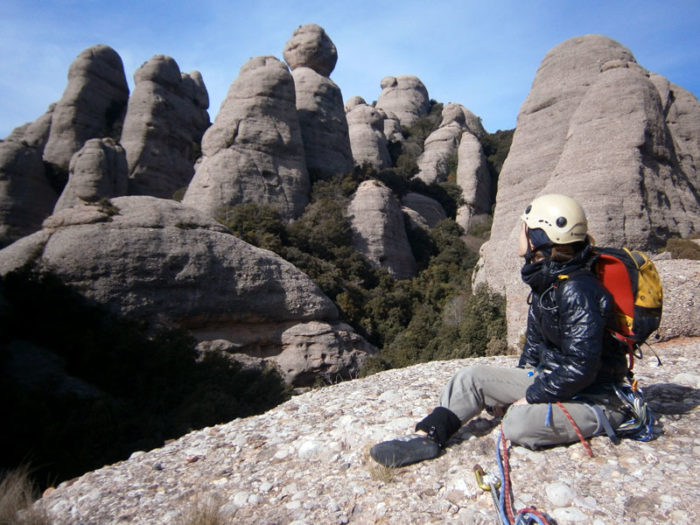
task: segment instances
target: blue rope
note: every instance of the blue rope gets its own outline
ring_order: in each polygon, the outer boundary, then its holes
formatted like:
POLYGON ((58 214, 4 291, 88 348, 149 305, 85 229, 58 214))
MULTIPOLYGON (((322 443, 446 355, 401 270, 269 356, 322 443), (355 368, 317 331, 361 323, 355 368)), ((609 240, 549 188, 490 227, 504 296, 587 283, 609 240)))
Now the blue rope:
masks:
POLYGON ((552 402, 548 403, 548 407, 545 419, 544 426, 548 428, 552 427, 552 402))
POLYGON ((502 429, 496 438, 496 456, 499 469, 501 485, 498 510, 502 525, 510 525, 505 508, 506 501, 505 500, 505 489, 506 485, 505 475, 500 448, 500 444, 502 433, 502 429))

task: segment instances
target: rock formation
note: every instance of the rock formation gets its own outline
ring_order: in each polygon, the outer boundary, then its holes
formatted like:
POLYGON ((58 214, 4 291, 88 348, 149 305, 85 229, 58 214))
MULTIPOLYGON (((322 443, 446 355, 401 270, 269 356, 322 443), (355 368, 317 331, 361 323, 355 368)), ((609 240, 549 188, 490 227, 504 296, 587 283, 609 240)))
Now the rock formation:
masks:
POLYGON ((224 213, 228 207, 247 202, 255 202, 276 207, 284 219, 292 219, 299 216, 307 203, 310 186, 295 99, 294 81, 287 67, 273 56, 251 58, 241 69, 239 76, 232 84, 215 120, 202 139, 202 159, 182 201, 213 216, 224 213))
POLYGON ((118 140, 126 108, 129 92, 121 58, 113 49, 105 45, 96 45, 81 52, 71 65, 68 74, 68 84, 61 99, 56 105, 52 115, 50 132, 43 154, 44 161, 53 164, 63 170, 67 170, 71 158, 89 138, 112 137, 118 140))
POLYGON ((457 210, 457 223, 468 231, 473 219, 480 215, 484 216, 490 214, 493 201, 493 191, 491 177, 483 150, 479 141, 472 133, 466 131, 462 133, 458 151, 456 182, 462 190, 462 196, 465 203, 457 210))
POLYGON ((421 194, 413 192, 410 192, 402 197, 401 202, 404 213, 408 212, 414 223, 428 229, 433 228, 439 222, 447 218, 445 211, 441 204, 436 200, 421 194))
POLYGON ((46 113, 33 122, 27 123, 13 130, 6 140, 25 144, 34 148, 42 155, 49 136, 53 113, 56 103, 50 105, 46 113))
POLYGON ((377 180, 369 180, 360 184, 347 209, 353 232, 353 247, 363 254, 378 267, 386 268, 392 276, 398 279, 406 279, 412 277, 416 271, 416 264, 406 234, 403 215, 399 204, 389 189, 377 180))
POLYGON ((362 97, 358 96, 353 96, 345 102, 344 108, 346 113, 350 111, 355 107, 359 105, 362 105, 367 104, 365 100, 362 97))
POLYGON ((663 299, 663 309, 661 323, 655 336, 663 341, 678 337, 700 337, 700 288, 700 261, 679 259, 675 260, 655 260, 654 262, 661 278, 664 294, 663 299))
POLYGON ((285 47, 283 56, 292 71, 296 92, 296 105, 298 110, 308 169, 320 175, 338 175, 352 171, 353 163, 347 124, 341 90, 329 77, 337 62, 337 51, 332 41, 320 26, 313 24, 308 24, 298 27, 285 47))
POLYGON ((700 135, 698 131, 700 119, 700 103, 694 95, 681 87, 670 82, 662 76, 651 73, 650 78, 659 92, 666 119, 666 123, 673 139, 674 148, 683 172, 690 176, 696 189, 700 186, 700 146, 700 135), (695 174, 694 179, 691 174, 695 174))
POLYGON ((284 376, 289 382, 306 384, 317 371, 346 377, 354 374, 372 347, 345 325, 337 321, 338 313, 334 305, 307 276, 273 253, 253 247, 232 235, 221 225, 203 213, 170 200, 139 196, 117 198, 108 202, 62 210, 45 220, 43 229, 0 251, 0 275, 31 262, 39 270, 49 269, 67 285, 115 312, 136 319, 163 319, 188 329, 201 341, 218 341, 230 351, 279 362, 284 376))
MULTIPOLYGON (((495 289, 507 293, 509 340, 514 343, 524 328, 527 290, 520 281, 515 250, 520 215, 528 203, 539 194, 554 192, 566 193, 580 200, 587 212, 590 231, 600 245, 622 245, 654 251, 672 235, 685 236, 700 229, 700 204, 698 200, 697 173, 689 154, 700 135, 700 126, 695 109, 698 105, 679 91, 680 105, 673 111, 673 104, 664 104, 657 86, 661 85, 636 63, 630 51, 618 43, 600 35, 587 35, 568 40, 552 49, 542 61, 529 94, 520 111, 511 149, 500 175, 491 239, 482 250, 481 268, 476 277, 477 282, 486 281, 495 289)), ((667 101, 676 97, 662 93, 667 101)))
POLYGON ((96 202, 102 199, 107 199, 126 195, 128 187, 128 173, 125 153, 123 148, 111 139, 90 139, 85 144, 71 159, 68 182, 56 204, 54 212, 77 205, 96 202))
MULTIPOLYGON (((439 458, 392 471, 379 469, 368 456, 368 448, 378 441, 413 432, 414 423, 434 408, 441 387, 462 366, 481 364, 515 366, 513 356, 428 363, 389 371, 305 393, 265 413, 193 432, 156 450, 134 453, 129 459, 63 483, 39 500, 55 524, 131 522, 155 525, 184 522, 186 517, 213 507, 223 522, 248 523, 425 523, 484 524, 499 521, 491 496, 479 488, 472 469, 475 463, 498 477, 494 442, 499 434, 500 424, 485 413, 459 430, 439 458)), ((694 497, 700 490, 697 472, 700 441, 695 434, 700 423, 699 394, 700 339, 655 344, 656 351, 664 357, 664 366, 656 367, 653 357, 637 363, 636 372, 664 433, 648 444, 624 438, 617 446, 604 435, 589 440, 595 457, 589 458, 580 443, 537 451, 515 446, 509 449, 511 486, 517 509, 532 505, 553 517, 559 525, 600 525, 604 523, 696 523, 700 516, 694 497)))
POLYGON ((298 66, 292 72, 296 93, 296 105, 298 112, 304 146, 307 168, 311 171, 324 175, 340 175, 350 172, 354 166, 347 121, 344 109, 341 90, 333 81, 308 67, 298 66))
POLYGON ((37 149, 12 140, 0 141, 0 249, 18 239, 39 229, 43 220, 51 213, 57 198, 57 194, 48 181, 40 154, 37 149))
POLYGON ((354 164, 361 165, 367 163, 379 170, 391 167, 392 163, 387 144, 387 140, 384 134, 384 128, 385 116, 383 112, 367 104, 358 103, 352 107, 346 115, 349 129, 349 135, 354 164))
POLYGON ((120 143, 125 147, 129 169, 129 193, 133 195, 148 195, 170 199, 176 191, 188 185, 194 173, 194 162, 199 155, 202 135, 210 124, 207 110, 209 103, 208 94, 200 73, 196 71, 189 74, 181 73, 176 61, 166 55, 156 55, 142 65, 134 74, 135 88, 129 100, 120 143))
POLYGON ((458 211, 457 222, 467 231, 473 216, 490 213, 493 202, 493 198, 490 177, 483 151, 478 138, 486 133, 479 120, 474 114, 460 104, 451 103, 444 106, 440 126, 426 138, 423 151, 417 160, 418 172, 415 176, 427 184, 447 181, 451 171, 455 181, 462 189, 462 196, 465 203, 458 211))
POLYGON ((465 127, 467 131, 480 138, 484 136, 486 132, 481 122, 481 119, 461 104, 453 103, 448 103, 443 107, 442 118, 440 125, 441 127, 449 124, 452 122, 456 122, 465 127))
POLYGON ((337 62, 337 49, 322 27, 315 24, 307 24, 298 27, 286 44, 283 53, 283 58, 292 70, 300 66, 311 68, 322 76, 329 77, 337 62))
POLYGON ((419 118, 426 115, 430 108, 430 101, 427 90, 421 81, 417 77, 410 75, 400 75, 395 77, 389 76, 382 79, 380 83, 382 90, 377 101, 376 107, 383 110, 387 113, 393 113, 399 120, 402 126, 410 126, 419 118))
POLYGON ((457 164, 457 152, 464 127, 457 122, 453 122, 440 127, 434 131, 425 139, 423 153, 416 159, 419 171, 415 176, 428 184, 446 181, 451 168, 455 168, 457 164))

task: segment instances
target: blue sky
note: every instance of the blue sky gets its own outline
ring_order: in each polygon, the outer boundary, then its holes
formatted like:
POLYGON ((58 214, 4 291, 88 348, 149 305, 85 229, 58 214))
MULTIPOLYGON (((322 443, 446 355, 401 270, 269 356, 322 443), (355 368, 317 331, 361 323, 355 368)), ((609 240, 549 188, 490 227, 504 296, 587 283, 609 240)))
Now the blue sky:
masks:
POLYGON ((100 43, 110 45, 121 55, 131 89, 133 72, 154 54, 172 55, 183 71, 200 70, 210 95, 212 122, 231 83, 241 67, 250 57, 269 54, 281 58, 284 45, 298 25, 315 22, 323 27, 337 46, 339 59, 331 78, 339 85, 345 99, 358 94, 370 102, 378 98, 380 80, 387 75, 414 74, 427 86, 430 97, 443 103, 459 102, 481 117, 487 131, 514 128, 518 110, 527 95, 538 66, 547 51, 568 38, 588 33, 605 34, 629 48, 642 66, 699 95, 700 89, 700 3, 696 0, 644 1, 493 0, 372 1, 298 0, 294 2, 266 0, 131 1, 69 0, 3 0, 0 21, 0 137, 6 137, 14 127, 36 119, 63 94, 69 65, 84 48, 100 43))

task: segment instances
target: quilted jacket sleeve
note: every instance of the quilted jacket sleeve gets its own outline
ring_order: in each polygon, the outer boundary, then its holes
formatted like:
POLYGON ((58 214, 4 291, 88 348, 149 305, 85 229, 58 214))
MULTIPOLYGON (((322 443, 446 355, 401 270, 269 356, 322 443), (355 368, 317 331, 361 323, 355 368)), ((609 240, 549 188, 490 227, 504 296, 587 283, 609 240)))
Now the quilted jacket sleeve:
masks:
POLYGON ((519 360, 518 367, 523 368, 527 366, 537 367, 539 360, 539 346, 543 340, 542 335, 535 317, 533 308, 530 308, 528 314, 526 333, 525 343, 519 360))
POLYGON ((559 325, 561 340, 558 346, 557 365, 549 374, 538 374, 536 381, 527 389, 526 398, 529 403, 542 403, 569 399, 594 382, 601 365, 603 339, 605 332, 608 303, 605 296, 591 279, 571 279, 562 285, 558 299, 559 325))

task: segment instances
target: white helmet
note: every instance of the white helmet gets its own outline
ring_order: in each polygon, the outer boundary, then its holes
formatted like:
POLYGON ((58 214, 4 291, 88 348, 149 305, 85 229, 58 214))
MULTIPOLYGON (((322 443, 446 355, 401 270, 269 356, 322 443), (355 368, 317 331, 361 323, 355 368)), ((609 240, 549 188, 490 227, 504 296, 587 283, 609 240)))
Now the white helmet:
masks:
POLYGON ((548 194, 536 198, 529 204, 521 217, 529 229, 542 229, 553 244, 569 244, 585 240, 587 233, 587 220, 583 208, 573 199, 567 196, 558 194, 548 194))

